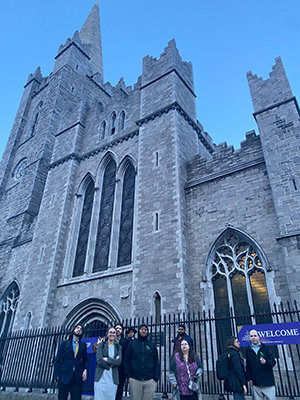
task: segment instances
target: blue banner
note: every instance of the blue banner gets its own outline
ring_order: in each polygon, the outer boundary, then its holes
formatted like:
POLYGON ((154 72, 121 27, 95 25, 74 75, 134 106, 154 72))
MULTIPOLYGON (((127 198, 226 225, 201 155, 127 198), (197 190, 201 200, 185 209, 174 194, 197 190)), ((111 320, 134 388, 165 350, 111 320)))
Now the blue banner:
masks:
POLYGON ((84 342, 86 342, 87 349, 87 353, 89 354, 94 352, 93 349, 94 344, 97 342, 98 338, 99 337, 92 337, 88 338, 82 338, 81 340, 84 342))
POLYGON ((243 326, 240 330, 238 334, 239 340, 242 347, 248 346, 251 342, 250 337, 250 330, 257 330, 261 342, 267 345, 299 344, 300 344, 300 322, 290 322, 288 323, 267 324, 261 325, 253 325, 243 326))

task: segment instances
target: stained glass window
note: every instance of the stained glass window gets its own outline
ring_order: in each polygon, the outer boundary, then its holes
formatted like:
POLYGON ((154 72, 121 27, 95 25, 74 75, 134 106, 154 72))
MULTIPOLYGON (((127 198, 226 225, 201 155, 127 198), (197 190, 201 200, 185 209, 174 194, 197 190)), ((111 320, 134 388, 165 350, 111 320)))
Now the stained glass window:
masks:
POLYGON ((92 211, 93 206, 94 192, 94 182, 91 180, 86 189, 85 193, 83 206, 79 233, 76 252, 73 273, 73 277, 75 277, 83 275, 84 271, 85 262, 88 242, 92 211))
POLYGON ((25 173, 26 167, 28 162, 27 159, 23 159, 25 160, 22 160, 16 168, 15 177, 18 179, 22 177, 25 173))
POLYGON ((118 266, 122 266, 130 264, 132 261, 132 246, 133 228, 134 206, 135 180, 135 171, 134 167, 130 164, 127 168, 124 177, 122 200, 121 220, 120 225, 119 245, 118 258, 118 266))
POLYGON ((17 307, 20 294, 19 288, 16 282, 13 282, 8 288, 3 295, 0 302, 1 311, 0 314, 0 336, 6 336, 12 329, 13 322, 17 307))
POLYGON ((106 270, 108 268, 108 264, 110 245, 113 211, 116 175, 116 165, 115 161, 111 159, 108 164, 105 170, 103 178, 103 184, 101 198, 100 211, 98 227, 97 233, 95 255, 94 257, 93 272, 96 272, 106 270))
POLYGON ((216 244, 212 259, 211 268, 211 275, 213 284, 215 304, 216 327, 220 345, 223 351, 226 339, 232 334, 236 334, 240 325, 251 325, 253 320, 251 318, 251 304, 253 305, 254 319, 257 323, 271 323, 269 299, 265 276, 265 270, 259 250, 247 237, 236 231, 230 229, 216 244), (224 318, 235 316, 235 328, 232 321, 218 321, 218 318, 224 318))

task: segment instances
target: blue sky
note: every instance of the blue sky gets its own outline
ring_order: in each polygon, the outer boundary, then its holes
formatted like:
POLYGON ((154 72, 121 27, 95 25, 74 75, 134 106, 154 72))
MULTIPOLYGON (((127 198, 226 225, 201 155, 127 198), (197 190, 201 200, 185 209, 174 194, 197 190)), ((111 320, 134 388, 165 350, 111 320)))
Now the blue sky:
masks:
MULTIPOLYGON (((104 70, 104 80, 116 85, 120 78, 124 77, 126 85, 133 85, 142 71, 142 58, 148 54, 158 58, 169 41, 174 38, 183 61, 191 61, 193 66, 197 113, 197 118, 216 144, 226 141, 228 145, 234 144, 235 149, 240 148, 240 142, 245 139, 245 133, 253 129, 259 133, 252 115, 253 109, 245 73, 249 70, 266 79, 274 64, 276 56, 281 56, 294 96, 300 95, 300 82, 299 78, 300 64, 299 46, 300 38, 300 0, 294 0, 154 0, 150 1, 140 0, 99 0, 104 70)), ((16 0, 1 3, 0 48, 1 95, 0 100, 0 158, 4 150, 18 107, 28 75, 40 66, 44 76, 49 75, 52 70, 59 45, 65 42, 75 31, 80 29, 94 4, 95 0, 53 0, 49 2, 16 0)))

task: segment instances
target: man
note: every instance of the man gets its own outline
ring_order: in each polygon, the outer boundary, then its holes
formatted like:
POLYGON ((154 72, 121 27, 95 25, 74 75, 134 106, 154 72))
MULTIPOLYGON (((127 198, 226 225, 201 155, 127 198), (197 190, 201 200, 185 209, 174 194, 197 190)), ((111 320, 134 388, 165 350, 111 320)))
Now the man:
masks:
POLYGON ((158 353, 155 344, 148 339, 148 328, 146 324, 141 324, 138 328, 138 338, 130 342, 125 354, 124 367, 125 374, 128 379, 130 390, 130 400, 153 400, 156 383, 159 379, 160 375, 160 371, 158 357, 158 353))
POLYGON ((190 345, 193 350, 193 341, 191 337, 186 334, 186 329, 184 324, 180 324, 178 328, 178 334, 176 338, 170 340, 174 343, 173 353, 178 352, 181 346, 181 343, 183 339, 187 341, 190 345))
POLYGON ((86 344, 80 341, 82 334, 82 326, 78 324, 73 330, 68 340, 62 342, 59 347, 54 364, 54 377, 58 383, 58 400, 66 400, 70 391, 71 400, 80 400, 81 398, 83 382, 87 379, 87 369, 88 359, 87 355, 86 344))
POLYGON ((136 338, 134 337, 137 331, 134 327, 129 327, 126 331, 126 336, 129 341, 130 342, 136 338))
POLYGON ((116 331, 116 335, 115 342, 119 344, 122 348, 122 362, 120 366, 118 367, 119 373, 119 383, 116 395, 115 400, 121 400, 123 396, 123 387, 125 382, 124 361, 125 353, 127 348, 129 344, 128 340, 124 337, 123 332, 124 328, 122 324, 121 323, 117 323, 114 327, 116 331))
POLYGON ((275 366, 276 362, 273 356, 266 345, 260 342, 258 332, 255 330, 250 330, 250 339, 252 343, 246 348, 246 377, 252 387, 254 400, 276 400, 275 391, 275 382, 272 368, 275 366))

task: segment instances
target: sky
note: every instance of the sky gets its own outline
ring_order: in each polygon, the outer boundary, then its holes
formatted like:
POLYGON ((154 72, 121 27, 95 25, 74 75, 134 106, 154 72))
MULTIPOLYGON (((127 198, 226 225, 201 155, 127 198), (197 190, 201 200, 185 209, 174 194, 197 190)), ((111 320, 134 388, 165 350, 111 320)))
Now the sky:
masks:
MULTIPOLYGON (((300 0, 172 0, 99 0, 104 72, 104 82, 109 81, 114 87, 122 76, 127 86, 134 84, 142 73, 142 58, 148 55, 158 58, 170 40, 174 38, 183 61, 192 61, 196 99, 197 118, 217 145, 224 141, 238 149, 247 132, 254 129, 259 134, 253 115, 253 109, 246 76, 248 70, 267 79, 277 56, 281 56, 294 95, 300 99, 300 54, 299 50, 300 36, 300 0)), ((64 43, 76 30, 80 30, 96 0, 53 0, 45 2, 34 0, 3 1, 1 5, 0 44, 0 159, 5 148, 28 76, 40 65, 43 76, 48 76, 52 70, 59 45, 64 43)))

